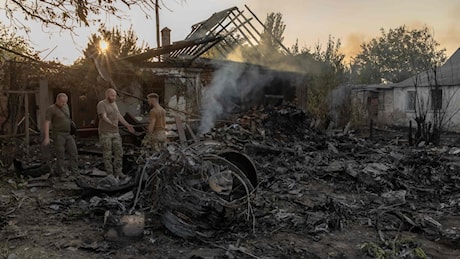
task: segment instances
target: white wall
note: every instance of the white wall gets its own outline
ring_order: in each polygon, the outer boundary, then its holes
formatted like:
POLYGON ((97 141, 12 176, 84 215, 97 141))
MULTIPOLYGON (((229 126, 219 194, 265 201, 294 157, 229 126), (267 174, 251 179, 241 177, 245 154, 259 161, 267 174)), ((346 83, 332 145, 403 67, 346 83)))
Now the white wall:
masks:
MULTIPOLYGON (((393 112, 395 124, 398 125, 408 126, 410 120, 414 120, 416 116, 415 111, 409 110, 407 106, 408 98, 408 91, 416 91, 417 95, 417 106, 420 111, 427 111, 427 121, 430 121, 433 115, 431 108, 430 90, 433 88, 427 87, 418 87, 417 90, 413 87, 408 87, 406 88, 394 88, 394 105, 393 112)), ((442 101, 443 105, 443 110, 441 114, 444 114, 445 122, 444 130, 455 131, 460 131, 460 86, 456 86, 454 87, 442 87, 443 95, 442 101)))

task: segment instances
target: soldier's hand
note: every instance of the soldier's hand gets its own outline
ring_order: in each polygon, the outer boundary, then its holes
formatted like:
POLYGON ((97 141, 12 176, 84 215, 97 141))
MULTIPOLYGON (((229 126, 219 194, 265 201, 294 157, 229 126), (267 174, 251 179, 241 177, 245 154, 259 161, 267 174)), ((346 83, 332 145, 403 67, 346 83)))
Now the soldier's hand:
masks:
POLYGON ((132 125, 128 125, 127 127, 129 131, 129 132, 134 133, 135 131, 132 125))
POLYGON ((45 147, 46 146, 50 144, 50 140, 49 137, 45 137, 42 143, 45 147))

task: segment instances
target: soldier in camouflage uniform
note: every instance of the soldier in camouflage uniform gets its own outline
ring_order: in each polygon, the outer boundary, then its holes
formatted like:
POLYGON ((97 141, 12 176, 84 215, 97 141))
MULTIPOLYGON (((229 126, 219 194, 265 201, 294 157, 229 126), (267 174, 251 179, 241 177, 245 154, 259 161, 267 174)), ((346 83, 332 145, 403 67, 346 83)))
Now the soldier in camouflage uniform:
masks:
POLYGON ((118 124, 120 122, 128 128, 129 132, 134 133, 134 129, 123 117, 120 113, 116 101, 116 97, 117 93, 114 89, 110 88, 105 91, 105 99, 100 101, 97 105, 97 111, 99 118, 99 123, 98 127, 99 135, 99 140, 102 148, 104 164, 107 174, 113 174, 119 178, 126 178, 122 171, 122 160, 123 156, 122 141, 119 131, 118 124))

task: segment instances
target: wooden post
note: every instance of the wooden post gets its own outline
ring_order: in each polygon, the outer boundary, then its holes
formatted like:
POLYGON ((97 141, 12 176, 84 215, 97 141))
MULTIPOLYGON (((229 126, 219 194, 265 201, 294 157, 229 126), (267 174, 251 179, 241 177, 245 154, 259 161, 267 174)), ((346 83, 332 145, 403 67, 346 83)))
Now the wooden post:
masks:
POLYGON ((157 44, 157 48, 160 48, 160 28, 159 11, 159 1, 157 0, 155 2, 155 7, 156 25, 156 32, 157 44))
POLYGON ((26 154, 29 155, 29 146, 30 142, 29 129, 30 125, 29 127, 29 104, 28 93, 25 93, 24 95, 25 113, 24 118, 25 116, 25 127, 24 125, 25 131, 25 140, 26 150, 26 154))
POLYGON ((409 146, 412 146, 413 145, 412 134, 412 120, 410 120, 409 123, 409 146))
POLYGON ((38 101, 39 106, 39 110, 38 123, 37 123, 39 130, 42 130, 43 125, 45 120, 46 110, 49 105, 49 97, 48 86, 48 82, 46 79, 42 78, 39 82, 39 103, 38 101))
MULTIPOLYGON (((37 93, 36 91, 20 90, 0 90, 0 93, 17 94, 22 95, 20 96, 24 95, 24 98, 19 100, 22 101, 18 105, 18 107, 22 107, 22 102, 24 102, 24 116, 19 122, 14 124, 13 129, 14 130, 12 134, 6 135, 9 136, 19 136, 21 135, 17 135, 17 130, 20 124, 24 123, 25 132, 25 143, 28 151, 30 131, 29 132, 30 124, 29 102, 29 94, 33 94, 36 95, 37 93)), ((16 123, 17 119, 15 119, 16 123)))
POLYGON ((370 122, 370 126, 369 133, 370 131, 369 137, 371 141, 373 138, 373 121, 371 118, 370 122))

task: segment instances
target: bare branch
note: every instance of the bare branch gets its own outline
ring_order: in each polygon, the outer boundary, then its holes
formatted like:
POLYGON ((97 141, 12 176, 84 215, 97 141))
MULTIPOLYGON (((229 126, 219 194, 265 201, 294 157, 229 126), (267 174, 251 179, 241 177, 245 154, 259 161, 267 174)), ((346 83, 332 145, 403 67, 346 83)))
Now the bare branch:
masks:
POLYGON ((130 9, 136 5, 144 14, 146 18, 151 18, 150 13, 154 10, 156 5, 154 0, 37 0, 33 1, 13 0, 5 0, 3 6, 0 6, 0 10, 5 11, 6 15, 10 20, 12 24, 17 25, 19 24, 21 28, 26 28, 25 21, 32 20, 41 22, 45 26, 55 26, 62 29, 71 31, 80 25, 89 26, 101 22, 100 15, 113 16, 117 18, 122 19, 123 10, 120 8, 124 6, 130 9))

